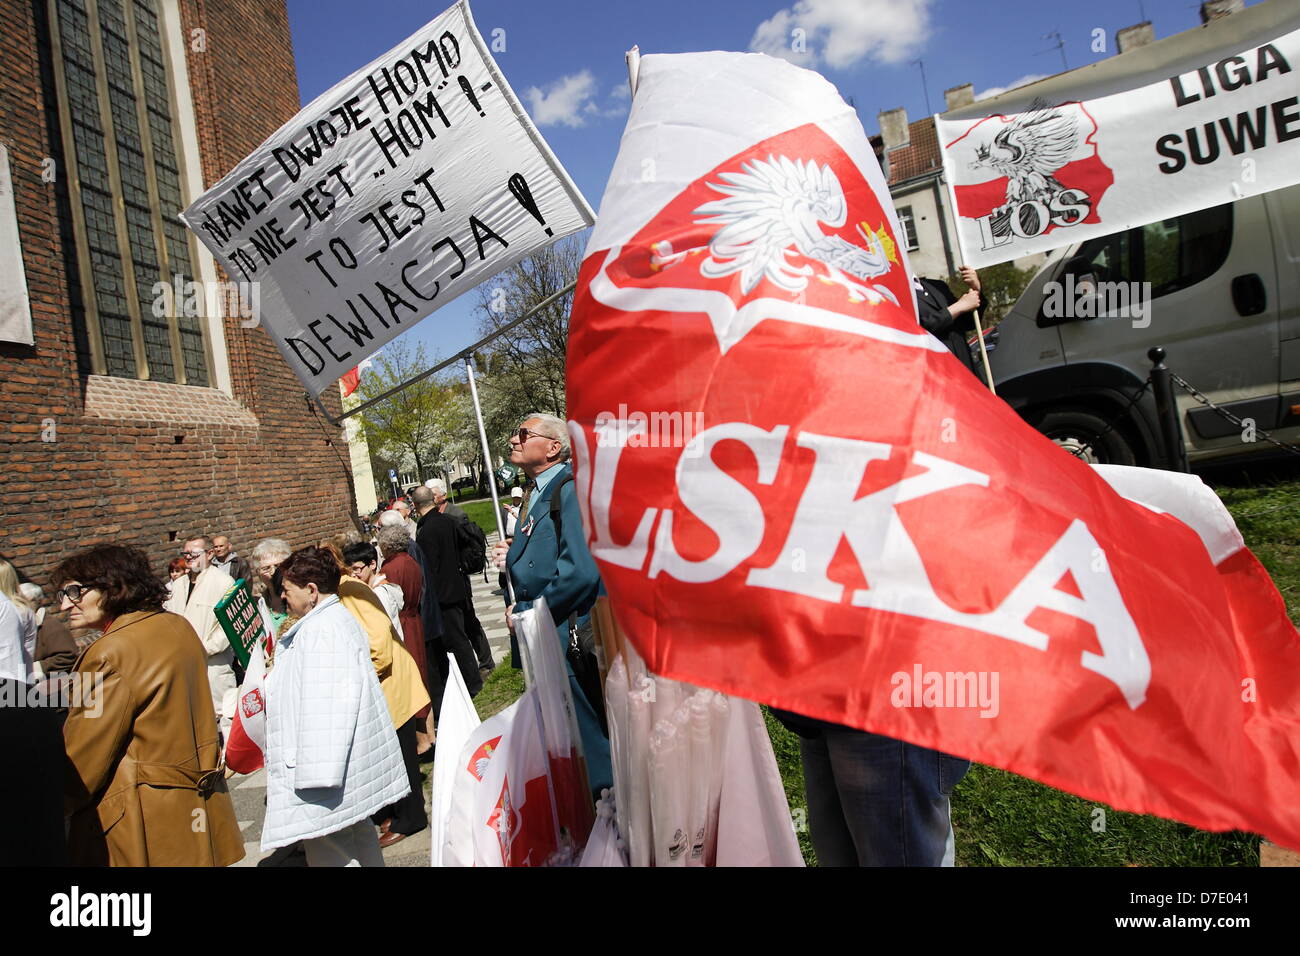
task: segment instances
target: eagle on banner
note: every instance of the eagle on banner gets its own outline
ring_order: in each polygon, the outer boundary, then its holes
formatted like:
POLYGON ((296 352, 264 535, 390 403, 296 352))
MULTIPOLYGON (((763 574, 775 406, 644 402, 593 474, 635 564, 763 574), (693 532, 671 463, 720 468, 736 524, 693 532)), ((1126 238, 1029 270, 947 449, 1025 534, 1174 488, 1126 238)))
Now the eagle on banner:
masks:
POLYGON ((989 168, 1008 179, 1005 205, 994 212, 1008 207, 1015 203, 1036 200, 1050 206, 1052 198, 1066 188, 1054 176, 1071 158, 1078 143, 1077 117, 1049 106, 1045 100, 1035 99, 1028 111, 994 136, 991 143, 977 147, 972 168, 989 168))
POLYGON ((820 166, 815 162, 771 156, 743 163, 740 172, 721 173, 724 184, 707 184, 727 197, 698 207, 694 214, 708 216, 697 224, 722 226, 709 241, 710 256, 701 265, 701 273, 708 278, 721 278, 739 271, 743 293, 749 294, 763 277, 791 294, 802 291, 815 270, 810 261, 796 267, 788 261, 792 251, 806 260, 822 262, 828 273, 825 280, 843 286, 852 302, 898 302, 892 292, 883 285, 868 282, 888 272, 891 262, 896 262, 892 241, 882 227, 877 233, 856 224, 866 247, 823 232, 822 224, 838 229, 846 222, 847 200, 831 166, 820 166))

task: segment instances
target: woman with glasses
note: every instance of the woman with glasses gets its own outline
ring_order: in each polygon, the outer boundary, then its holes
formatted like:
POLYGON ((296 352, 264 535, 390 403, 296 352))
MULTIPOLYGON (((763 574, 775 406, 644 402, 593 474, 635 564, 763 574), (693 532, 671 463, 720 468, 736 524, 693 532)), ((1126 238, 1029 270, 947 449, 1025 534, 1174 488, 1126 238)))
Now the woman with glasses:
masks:
POLYGON ((286 603, 299 620, 278 640, 274 666, 266 680, 267 749, 267 806, 261 840, 264 852, 302 840, 309 866, 383 866, 383 858, 370 815, 409 794, 410 788, 396 734, 372 664, 369 639, 354 616, 338 601, 341 568, 330 550, 309 546, 293 553, 278 569, 286 603))
POLYGON ((208 681, 207 655, 192 626, 182 617, 162 610, 167 591, 153 573, 146 556, 137 549, 101 543, 66 559, 51 573, 59 606, 68 613, 71 628, 97 628, 102 635, 82 654, 74 668, 74 693, 63 733, 70 766, 64 806, 70 816, 69 851, 74 866, 226 866, 244 857, 243 841, 221 771, 217 727, 208 681))

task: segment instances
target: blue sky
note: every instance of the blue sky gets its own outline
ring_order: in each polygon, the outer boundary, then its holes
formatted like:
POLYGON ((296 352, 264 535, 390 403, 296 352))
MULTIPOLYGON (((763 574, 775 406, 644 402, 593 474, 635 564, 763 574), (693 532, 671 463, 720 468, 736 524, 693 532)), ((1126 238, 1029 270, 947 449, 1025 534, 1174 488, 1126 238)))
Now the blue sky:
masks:
MULTIPOLYGON (((978 98, 1064 69, 1056 36, 1063 42, 1064 61, 1071 69, 1114 55, 1115 31, 1147 19, 1159 39, 1199 25, 1198 4, 1189 0, 823 0, 606 0, 471 0, 475 22, 485 39, 502 38, 506 49, 493 54, 505 76, 592 207, 598 209, 608 173, 615 158, 629 103, 623 52, 636 43, 643 53, 724 50, 773 52, 820 71, 854 102, 868 134, 878 133, 877 112, 902 106, 913 120, 932 110, 943 112, 944 89, 971 82, 978 98), (789 49, 795 29, 804 30, 806 52, 800 57, 789 49), (1105 52, 1093 52, 1098 30, 1104 31, 1105 52)), ((288 7, 302 104, 399 43, 451 3, 392 0, 289 0, 288 7)), ((471 292, 424 321, 401 338, 424 343, 432 356, 448 357, 477 338, 471 292)))

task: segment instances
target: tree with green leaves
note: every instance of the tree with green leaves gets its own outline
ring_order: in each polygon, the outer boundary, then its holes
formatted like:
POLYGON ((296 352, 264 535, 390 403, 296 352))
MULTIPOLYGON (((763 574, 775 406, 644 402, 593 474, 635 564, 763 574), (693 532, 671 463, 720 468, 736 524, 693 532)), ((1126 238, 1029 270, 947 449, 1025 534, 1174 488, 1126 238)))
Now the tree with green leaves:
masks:
MULTIPOLYGON (((565 416, 565 369, 569 316, 573 297, 571 291, 491 342, 478 357, 481 402, 490 445, 504 447, 510 433, 524 415, 537 410, 565 416)), ((501 273, 493 282, 479 287, 477 309, 480 333, 487 337, 576 280, 586 235, 567 238, 528 257, 501 273)))
MULTIPOLYGON (((436 464, 444 459, 449 396, 448 390, 444 384, 431 377, 412 384, 359 414, 366 439, 376 457, 391 461, 412 462, 418 479, 423 481, 436 464)), ((413 349, 399 338, 375 355, 368 374, 363 376, 355 395, 362 402, 368 401, 429 368, 431 364, 422 344, 413 349)))

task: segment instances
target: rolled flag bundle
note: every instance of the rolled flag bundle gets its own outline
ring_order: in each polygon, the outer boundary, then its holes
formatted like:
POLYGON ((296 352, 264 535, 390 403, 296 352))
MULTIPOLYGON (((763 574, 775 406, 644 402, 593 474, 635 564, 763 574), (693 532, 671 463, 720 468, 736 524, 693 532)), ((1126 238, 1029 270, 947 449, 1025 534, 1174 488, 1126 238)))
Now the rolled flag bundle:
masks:
MULTIPOLYGON (((1212 830, 1245 829, 1300 848, 1300 643, 1279 595, 1212 492, 1190 476, 1088 467, 1030 428, 917 324, 906 255, 878 162, 855 114, 821 76, 760 55, 705 53, 643 56, 629 120, 580 274, 570 326, 567 403, 580 502, 593 555, 626 636, 656 674, 978 760, 1121 809, 1158 814, 1212 830)), ((639 839, 627 834, 635 865, 639 839)))

